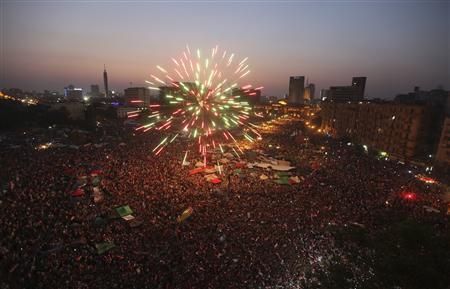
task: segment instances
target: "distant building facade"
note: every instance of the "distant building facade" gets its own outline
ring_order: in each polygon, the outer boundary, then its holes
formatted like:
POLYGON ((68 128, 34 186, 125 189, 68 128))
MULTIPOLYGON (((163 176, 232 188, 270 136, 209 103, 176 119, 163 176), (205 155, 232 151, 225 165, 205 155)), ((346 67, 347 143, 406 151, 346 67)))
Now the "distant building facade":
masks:
POLYGON ((93 84, 90 87, 90 96, 95 97, 99 97, 101 95, 99 85, 93 84))
POLYGON ((73 120, 84 120, 86 117, 86 109, 85 105, 79 102, 66 102, 64 103, 54 103, 50 105, 50 110, 56 110, 63 109, 67 110, 68 114, 68 117, 73 120))
POLYGON ((352 84, 349 86, 331 86, 328 91, 326 98, 326 101, 344 102, 349 101, 360 101, 364 99, 365 89, 367 77, 352 77, 352 84))
POLYGON ((424 150, 432 153, 436 152, 441 135, 441 131, 444 123, 445 117, 449 115, 450 105, 449 92, 442 89, 435 89, 428 91, 422 91, 419 87, 415 87, 413 92, 397 95, 394 101, 398 103, 407 104, 419 104, 425 106, 427 114, 426 122, 427 130, 425 145, 424 150))
POLYGON ((304 76, 291 76, 289 82, 289 92, 287 100, 288 105, 300 105, 304 103, 305 78, 304 76))
MULTIPOLYGON (((407 160, 429 160, 430 156, 435 156, 435 160, 438 161, 437 151, 441 150, 447 146, 445 135, 446 126, 449 122, 445 119, 448 109, 449 93, 443 90, 427 92, 428 96, 416 101, 411 96, 407 98, 397 97, 395 101, 360 101, 336 102, 330 101, 322 102, 321 107, 322 124, 321 129, 325 132, 337 138, 348 138, 354 142, 362 144, 377 150, 384 151, 396 157, 407 160)), ((443 156, 447 152, 439 154, 443 156)))
POLYGON ((315 86, 312 82, 305 87, 304 96, 304 102, 309 103, 314 100, 315 96, 315 86))
POLYGON ((81 100, 83 96, 83 92, 82 88, 77 88, 72 85, 70 85, 64 88, 64 96, 69 100, 81 100))
POLYGON ((347 138, 354 142, 365 145, 370 148, 386 152, 392 156, 402 159, 414 159, 422 156, 424 137, 424 131, 425 107, 421 105, 388 103, 353 102, 349 103, 341 102, 325 102, 321 104, 321 113, 322 121, 321 130, 336 138, 347 138))
POLYGON ((438 163, 450 166, 450 116, 447 116, 444 121, 444 123, 441 131, 441 135, 435 159, 438 163))
POLYGON ((116 113, 118 118, 121 119, 127 118, 129 113, 134 112, 136 112, 136 107, 126 106, 121 106, 117 108, 116 113))
POLYGON ((329 94, 329 89, 321 89, 320 94, 320 100, 322 101, 326 101, 329 96, 330 92, 329 94))
POLYGON ((352 83, 351 87, 353 88, 353 97, 360 100, 360 99, 364 99, 365 94, 365 90, 367 77, 353 77, 352 79, 352 83))
POLYGON ((127 105, 132 105, 139 106, 143 105, 146 106, 150 105, 151 101, 152 101, 151 96, 151 90, 146 87, 130 87, 125 89, 124 94, 125 101, 127 105))

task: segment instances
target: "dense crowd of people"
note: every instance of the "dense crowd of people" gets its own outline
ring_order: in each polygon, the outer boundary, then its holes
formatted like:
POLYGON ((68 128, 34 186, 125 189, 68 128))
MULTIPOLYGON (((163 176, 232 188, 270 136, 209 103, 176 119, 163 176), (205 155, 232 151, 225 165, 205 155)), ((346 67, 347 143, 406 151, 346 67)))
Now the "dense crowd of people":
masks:
MULTIPOLYGON (((282 185, 273 181, 274 172, 266 169, 244 167, 236 174, 237 157, 224 167, 220 185, 207 182, 202 174, 189 175, 189 171, 200 157, 185 139, 178 139, 157 156, 151 151, 161 139, 155 132, 114 141, 102 146, 81 146, 77 149, 64 147, 38 150, 32 147, 0 151, 2 191, 0 202, 0 272, 0 288, 308 288, 320 281, 316 278, 334 263, 347 263, 350 255, 359 255, 360 262, 351 265, 355 287, 374 275, 369 261, 373 252, 351 243, 337 246, 332 229, 355 225, 371 232, 381 230, 386 223, 406 215, 419 219, 428 219, 440 230, 448 229, 445 217, 446 205, 439 197, 440 187, 420 183, 402 164, 376 159, 345 144, 320 136, 309 135, 311 141, 301 145, 294 141, 298 123, 291 120, 273 121, 270 128, 263 130, 263 140, 249 145, 249 152, 258 150, 290 160, 297 169, 291 173, 303 177, 299 184, 282 185), (114 208, 129 204, 135 218, 132 223, 116 216, 114 208), (94 244, 113 243, 115 247, 99 255, 94 244), (105 196, 98 203, 93 200, 93 187, 99 187, 105 196), (183 222, 177 222, 177 217, 190 206, 193 214, 183 222), (84 195, 75 196, 71 194, 80 184, 84 180, 84 195), (182 166, 185 150, 189 150, 190 166, 182 166), (441 213, 430 213, 423 209, 423 204, 434 208, 441 213), (414 193, 414 199, 406 199, 401 196, 408 192, 414 193), (99 175, 100 183, 94 184, 93 170, 99 175), (266 180, 258 178, 263 173, 271 177, 266 180)), ((244 153, 240 161, 247 160, 244 153)))

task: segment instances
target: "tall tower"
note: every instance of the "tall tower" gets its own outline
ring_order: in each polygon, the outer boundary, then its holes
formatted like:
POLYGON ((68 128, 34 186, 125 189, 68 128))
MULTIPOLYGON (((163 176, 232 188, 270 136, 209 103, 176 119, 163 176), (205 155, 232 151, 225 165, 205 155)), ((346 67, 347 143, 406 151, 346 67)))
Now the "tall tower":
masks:
POLYGON ((292 76, 294 77, 290 77, 289 83, 289 87, 288 104, 293 104, 295 105, 299 104, 303 104, 303 100, 305 84, 305 77, 303 76, 292 76))
POLYGON ((105 97, 107 98, 109 93, 108 84, 108 78, 106 68, 104 64, 104 70, 103 77, 104 81, 105 93, 105 97))
POLYGON ((364 97, 365 92, 365 88, 367 77, 353 77, 352 80, 352 87, 354 90, 354 98, 357 99, 363 99, 364 97))

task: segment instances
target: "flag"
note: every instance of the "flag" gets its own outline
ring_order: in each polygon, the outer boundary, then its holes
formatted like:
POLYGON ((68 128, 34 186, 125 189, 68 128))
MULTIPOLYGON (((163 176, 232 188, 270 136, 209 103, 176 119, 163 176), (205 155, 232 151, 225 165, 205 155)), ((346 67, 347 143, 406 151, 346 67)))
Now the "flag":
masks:
POLYGON ((117 213, 118 213, 120 217, 125 217, 123 216, 131 215, 133 212, 131 208, 127 205, 119 207, 118 207, 115 209, 117 213))

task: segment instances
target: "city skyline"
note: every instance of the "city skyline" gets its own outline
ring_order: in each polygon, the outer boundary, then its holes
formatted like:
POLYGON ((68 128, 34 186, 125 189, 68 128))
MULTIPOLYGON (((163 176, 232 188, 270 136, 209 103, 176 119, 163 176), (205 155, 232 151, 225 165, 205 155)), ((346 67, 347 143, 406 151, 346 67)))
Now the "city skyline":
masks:
POLYGON ((188 43, 192 48, 210 49, 216 45, 233 52, 240 57, 248 57, 251 70, 249 81, 256 86, 264 86, 263 94, 281 96, 288 92, 289 77, 293 75, 305 75, 318 91, 329 86, 345 85, 353 75, 367 76, 366 96, 373 98, 393 98, 396 94, 411 91, 415 85, 431 90, 439 85, 449 89, 449 4, 445 1, 396 3, 378 2, 288 2, 275 3, 260 1, 214 2, 182 1, 163 3, 150 1, 108 2, 24 2, 3 1, 1 5, 1 28, 2 47, 0 88, 18 87, 29 90, 42 90, 47 89, 60 91, 70 83, 89 91, 90 84, 102 84, 103 64, 107 65, 110 89, 122 91, 129 86, 145 86, 145 81, 158 65, 165 65, 170 57, 179 55, 188 43))

